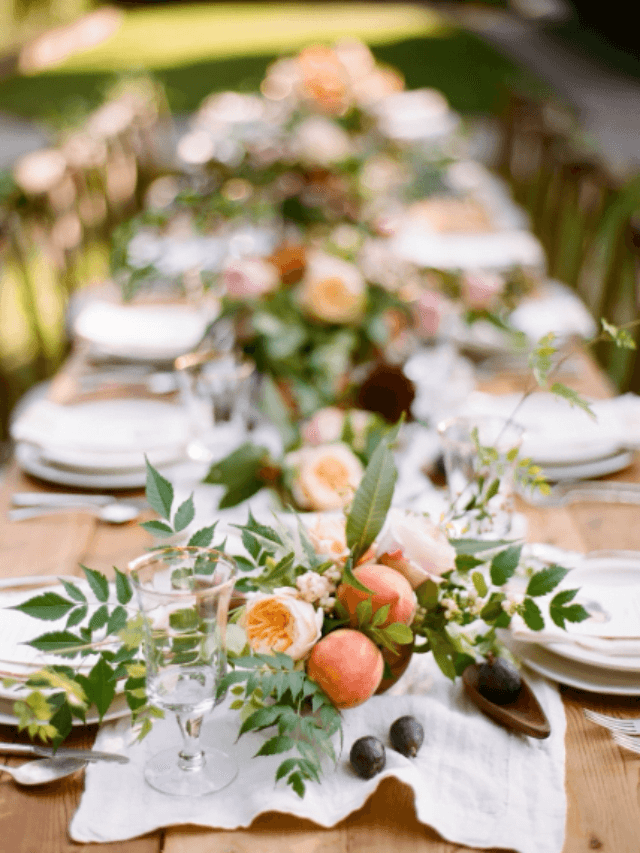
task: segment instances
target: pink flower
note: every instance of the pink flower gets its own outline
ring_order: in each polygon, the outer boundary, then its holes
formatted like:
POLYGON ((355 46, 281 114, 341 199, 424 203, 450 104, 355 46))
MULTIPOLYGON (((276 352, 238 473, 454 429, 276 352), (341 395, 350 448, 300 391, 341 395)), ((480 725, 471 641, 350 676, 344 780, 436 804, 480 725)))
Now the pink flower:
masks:
POLYGON ((223 278, 226 293, 231 299, 240 300, 254 299, 267 294, 278 288, 279 284, 278 270, 269 262, 259 258, 237 260, 224 269, 223 278))
POLYGON ((483 271, 466 273, 461 281, 462 293, 462 299, 467 307, 478 310, 490 310, 496 303, 504 288, 504 280, 499 274, 483 271))
POLYGON ((454 569, 456 553, 443 530, 432 523, 426 516, 412 515, 400 509, 391 509, 388 515, 386 525, 377 547, 377 560, 381 563, 395 569, 405 576, 414 589, 429 578, 437 581, 443 573, 454 569))
POLYGON ((414 314, 418 332, 426 336, 433 336, 437 333, 444 311, 444 301, 442 296, 439 292, 431 290, 423 290, 413 304, 414 314))

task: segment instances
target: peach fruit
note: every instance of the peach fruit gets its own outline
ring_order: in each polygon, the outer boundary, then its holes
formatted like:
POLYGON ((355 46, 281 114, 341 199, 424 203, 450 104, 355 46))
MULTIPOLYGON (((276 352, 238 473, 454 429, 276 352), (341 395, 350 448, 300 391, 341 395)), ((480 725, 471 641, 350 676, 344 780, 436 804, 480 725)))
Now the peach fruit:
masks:
POLYGON ((342 709, 354 707, 363 703, 375 693, 382 679, 384 663, 380 649, 363 633, 347 628, 340 628, 328 634, 317 643, 312 650, 307 662, 307 675, 318 684, 337 708, 342 709))
POLYGON ((380 607, 389 604, 390 608, 388 616, 380 627, 399 622, 409 625, 414 616, 416 607, 416 597, 408 580, 399 572, 387 566, 373 563, 369 563, 357 567, 354 571, 355 578, 372 591, 373 595, 365 593, 348 584, 344 583, 339 586, 336 594, 337 598, 347 610, 350 616, 350 625, 357 627, 356 606, 370 597, 374 614, 380 607))

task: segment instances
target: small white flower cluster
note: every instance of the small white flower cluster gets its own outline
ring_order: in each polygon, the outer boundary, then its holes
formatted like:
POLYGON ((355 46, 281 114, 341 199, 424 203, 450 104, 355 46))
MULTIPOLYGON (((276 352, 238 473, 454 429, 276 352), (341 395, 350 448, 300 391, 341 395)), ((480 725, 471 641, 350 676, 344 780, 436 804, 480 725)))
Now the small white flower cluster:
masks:
POLYGON ((506 597, 502 604, 502 608, 508 615, 513 616, 524 602, 524 595, 520 594, 521 593, 508 592, 506 597))
POLYGON ((329 569, 322 575, 313 571, 309 571, 299 576, 296 580, 296 586, 298 590, 299 597, 303 600, 312 604, 316 603, 324 610, 330 610, 335 604, 335 594, 336 587, 341 575, 340 570, 334 567, 329 569))

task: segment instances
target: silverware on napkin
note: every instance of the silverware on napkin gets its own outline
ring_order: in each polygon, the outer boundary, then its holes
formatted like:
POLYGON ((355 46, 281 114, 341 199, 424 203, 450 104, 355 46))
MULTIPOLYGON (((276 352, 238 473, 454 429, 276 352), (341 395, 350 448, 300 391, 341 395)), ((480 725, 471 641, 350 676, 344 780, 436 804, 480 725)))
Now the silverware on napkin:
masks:
POLYGON ((81 749, 61 747, 54 751, 54 748, 33 744, 0 743, 0 754, 21 755, 33 755, 43 757, 72 757, 89 761, 109 761, 123 764, 128 763, 130 759, 126 756, 115 753, 102 752, 89 749, 81 749))
POLYGON ((546 495, 536 492, 523 494, 524 499, 535 506, 546 507, 559 507, 582 501, 630 504, 640 504, 640 483, 634 483, 603 481, 567 481, 551 487, 550 493, 546 495))

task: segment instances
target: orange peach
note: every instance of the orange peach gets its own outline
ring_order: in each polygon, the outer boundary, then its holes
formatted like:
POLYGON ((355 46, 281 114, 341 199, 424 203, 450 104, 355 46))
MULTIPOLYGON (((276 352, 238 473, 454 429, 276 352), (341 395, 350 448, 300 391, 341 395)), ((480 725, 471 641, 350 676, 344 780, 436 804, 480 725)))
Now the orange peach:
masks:
POLYGON ((373 563, 369 563, 357 567, 354 571, 355 578, 372 591, 373 595, 361 591, 346 583, 341 584, 337 591, 337 598, 347 610, 350 616, 350 625, 357 627, 356 607, 362 601, 371 598, 373 613, 385 605, 390 605, 388 617, 380 627, 399 622, 409 625, 414 616, 416 607, 416 597, 407 579, 399 572, 387 566, 373 563))
POLYGON ((346 628, 341 628, 328 634, 317 643, 312 650, 307 662, 307 675, 318 684, 337 708, 342 709, 354 707, 363 703, 375 693, 382 679, 384 663, 380 649, 364 634, 358 631, 346 628))

